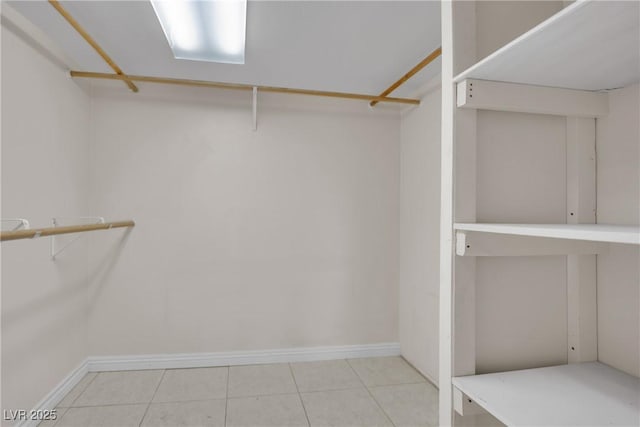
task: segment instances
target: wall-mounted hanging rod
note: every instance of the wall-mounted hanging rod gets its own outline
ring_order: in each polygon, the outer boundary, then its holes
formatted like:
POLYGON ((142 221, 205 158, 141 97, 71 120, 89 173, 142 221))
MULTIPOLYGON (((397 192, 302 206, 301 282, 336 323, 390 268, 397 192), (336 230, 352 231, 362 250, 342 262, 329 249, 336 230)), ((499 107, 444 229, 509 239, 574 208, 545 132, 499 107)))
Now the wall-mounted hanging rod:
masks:
MULTIPOLYGON (((87 32, 68 12, 57 0, 49 0, 49 2, 60 14, 94 49, 105 61, 113 70, 113 71, 119 75, 124 75, 124 72, 120 68, 102 48, 97 43, 87 32)), ((129 79, 122 79, 133 92, 138 92, 137 86, 129 79)))
POLYGON ((158 77, 114 74, 77 71, 70 71, 72 77, 135 81, 153 83, 193 86, 214 88, 252 91, 255 86, 261 92, 266 92, 317 96, 348 99, 370 101, 385 102, 418 105, 420 101, 416 99, 386 97, 382 96, 349 93, 287 88, 264 86, 257 86, 246 84, 238 84, 182 79, 158 77))
MULTIPOLYGON (((379 97, 385 97, 388 95, 404 83, 410 78, 432 62, 441 55, 441 47, 439 47, 431 53, 424 59, 398 80, 381 93, 379 97)), ((370 102, 370 106, 374 106, 380 101, 376 100, 373 100, 370 102)))
POLYGON ((132 220, 128 220, 124 221, 108 222, 96 224, 77 225, 58 227, 53 227, 34 229, 24 229, 12 231, 2 231, 0 234, 0 241, 5 241, 50 236, 98 230, 106 230, 114 228, 131 227, 135 226, 135 222, 132 220))

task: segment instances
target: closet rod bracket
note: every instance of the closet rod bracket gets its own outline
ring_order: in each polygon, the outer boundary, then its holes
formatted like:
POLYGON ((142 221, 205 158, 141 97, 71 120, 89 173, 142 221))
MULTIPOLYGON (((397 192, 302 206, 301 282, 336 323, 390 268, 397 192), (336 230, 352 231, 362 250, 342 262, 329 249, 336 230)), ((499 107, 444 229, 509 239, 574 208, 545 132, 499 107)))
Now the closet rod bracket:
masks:
POLYGON ((30 225, 28 220, 23 218, 9 218, 5 219, 1 219, 2 223, 18 223, 9 230, 11 231, 15 231, 21 229, 29 229, 30 225))
POLYGON ((257 86, 253 86, 252 93, 252 109, 253 125, 252 129, 253 131, 257 131, 257 102, 258 88, 257 86))
MULTIPOLYGON (((50 245, 51 251, 51 259, 55 262, 56 257, 68 247, 82 237, 82 234, 80 234, 64 245, 56 250, 56 235, 52 236, 50 245)), ((64 218, 64 219, 92 220, 94 224, 105 224, 105 220, 104 217, 96 217, 90 216, 88 217, 64 218)), ((53 227, 59 227, 59 220, 63 218, 52 218, 53 227)), ((39 237, 39 232, 35 237, 39 237)))

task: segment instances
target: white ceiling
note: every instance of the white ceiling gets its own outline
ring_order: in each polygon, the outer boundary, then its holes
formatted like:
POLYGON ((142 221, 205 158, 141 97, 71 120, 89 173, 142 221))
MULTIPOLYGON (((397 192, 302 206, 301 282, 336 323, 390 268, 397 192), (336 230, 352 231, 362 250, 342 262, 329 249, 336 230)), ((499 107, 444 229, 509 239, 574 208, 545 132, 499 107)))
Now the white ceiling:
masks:
MULTIPOLYGON (((245 65, 220 64, 174 59, 150 2, 139 1, 66 1, 60 2, 107 52, 125 73, 191 79, 373 94, 381 92, 440 45, 440 7, 437 1, 248 1, 246 58, 245 65)), ((49 35, 83 71, 113 72, 47 1, 9 1, 13 7, 49 35)), ((429 79, 440 72, 440 60, 430 65, 392 95, 411 96, 429 79)))

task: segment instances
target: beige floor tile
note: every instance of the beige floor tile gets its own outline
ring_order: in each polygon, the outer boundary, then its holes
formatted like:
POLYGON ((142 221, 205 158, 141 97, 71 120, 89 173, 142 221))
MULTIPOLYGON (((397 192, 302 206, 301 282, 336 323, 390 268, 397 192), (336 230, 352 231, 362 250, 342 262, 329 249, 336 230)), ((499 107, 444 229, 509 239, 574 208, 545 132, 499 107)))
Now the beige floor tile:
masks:
POLYGON ((75 400, 86 388, 93 380, 96 377, 97 373, 87 373, 76 385, 63 399, 58 405, 59 408, 70 407, 75 400))
POLYGON ((176 369, 166 370, 152 402, 173 402, 203 400, 222 399, 226 398, 226 394, 228 370, 227 366, 212 368, 176 369))
POLYGON ((281 395, 261 396, 229 399, 227 405, 227 427, 271 427, 308 426, 306 415, 298 394, 281 395))
POLYGON ((56 412, 56 419, 43 420, 36 426, 41 427, 54 427, 56 424, 62 417, 67 410, 69 408, 63 407, 57 407, 55 408, 56 412))
POLYGON ((109 372, 101 372, 95 378, 75 401, 72 406, 74 407, 85 406, 95 406, 125 404, 143 403, 147 403, 151 401, 163 374, 163 370, 147 370, 145 371, 109 372))
POLYGON ((417 384, 408 384, 374 387, 370 388, 371 393, 389 417, 396 427, 414 427, 437 426, 438 420, 438 391, 431 383, 421 383, 417 384))
POLYGON ((391 423, 365 388, 356 389, 305 393, 301 394, 305 409, 312 427, 328 426, 337 427, 353 427, 360 426, 364 427, 385 426, 391 426, 391 423))
POLYGON ((57 427, 138 427, 142 419, 147 408, 147 404, 141 404, 137 405, 127 405, 105 406, 91 407, 69 408, 66 412, 55 425, 57 427))
POLYGON ((403 359, 400 357, 380 357, 376 358, 350 359, 349 362, 365 385, 369 387, 375 386, 426 382, 425 378, 421 375, 403 359))
POLYGON ((231 366, 229 372, 228 397, 243 397, 276 394, 296 393, 297 391, 290 368, 288 364, 271 364, 269 365, 231 366))
POLYGON ((332 361, 327 361, 296 363, 292 363, 291 366, 299 392, 337 390, 362 387, 362 383, 353 370, 345 360, 334 360, 332 361))
POLYGON ((219 399, 217 400, 209 400, 189 402, 151 403, 142 423, 142 427, 225 427, 225 413, 226 399, 219 399))

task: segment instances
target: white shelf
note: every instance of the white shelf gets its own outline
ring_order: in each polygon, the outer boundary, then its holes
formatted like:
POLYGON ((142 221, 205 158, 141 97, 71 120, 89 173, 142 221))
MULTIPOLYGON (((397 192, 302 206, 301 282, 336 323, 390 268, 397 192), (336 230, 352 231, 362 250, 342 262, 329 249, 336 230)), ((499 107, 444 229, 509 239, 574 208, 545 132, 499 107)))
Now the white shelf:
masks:
POLYGON ((553 238, 590 241, 614 243, 633 244, 640 245, 640 227, 636 226, 627 226, 600 224, 502 224, 480 223, 455 223, 454 228, 461 231, 471 231, 502 234, 524 236, 553 238))
POLYGON ((509 426, 637 426, 640 421, 640 379, 617 370, 598 362, 591 362, 525 370, 452 378, 453 385, 484 409, 509 426))
POLYGON ((586 90, 599 90, 623 87, 638 81, 640 74, 640 3, 636 1, 583 1, 574 3, 457 76, 454 80, 459 82, 467 78, 586 90))

